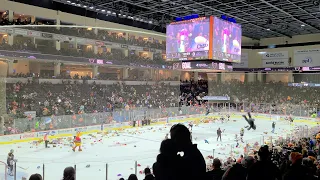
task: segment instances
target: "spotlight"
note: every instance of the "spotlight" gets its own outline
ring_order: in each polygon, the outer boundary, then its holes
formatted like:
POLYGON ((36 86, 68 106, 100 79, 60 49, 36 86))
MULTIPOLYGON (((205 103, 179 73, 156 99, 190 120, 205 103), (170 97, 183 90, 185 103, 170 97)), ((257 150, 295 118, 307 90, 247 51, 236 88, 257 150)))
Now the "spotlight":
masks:
POLYGON ((111 11, 107 11, 108 14, 111 14, 111 11))
POLYGON ((70 4, 75 5, 74 1, 73 3, 70 4))
POLYGON ((87 8, 87 6, 85 5, 82 7, 87 8))
POLYGON ((111 14, 116 15, 116 13, 114 12, 111 14))
POLYGON ((269 27, 267 30, 270 31, 269 27))
POLYGON ((105 12, 105 10, 100 10, 103 12, 105 12))
POLYGON ((94 9, 93 5, 92 7, 91 5, 90 9, 94 9))
POLYGON ((306 25, 302 24, 301 27, 304 27, 306 25))
POLYGON ((101 9, 96 9, 98 11, 101 9))
POLYGON ((152 21, 149 21, 149 24, 152 24, 152 21))
POLYGON ((66 1, 69 3, 71 3, 71 1, 66 1))

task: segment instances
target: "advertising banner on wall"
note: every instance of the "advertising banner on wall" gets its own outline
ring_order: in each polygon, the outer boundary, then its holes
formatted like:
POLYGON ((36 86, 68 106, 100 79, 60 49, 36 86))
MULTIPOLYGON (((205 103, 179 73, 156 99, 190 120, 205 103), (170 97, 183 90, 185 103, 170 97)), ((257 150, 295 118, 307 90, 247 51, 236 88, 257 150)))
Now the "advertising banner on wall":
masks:
POLYGON ((262 59, 265 60, 281 59, 289 59, 288 51, 281 51, 277 52, 267 52, 263 54, 262 59))
POLYGON ((288 59, 276 59, 272 60, 263 60, 262 62, 262 66, 263 68, 267 68, 270 67, 268 68, 281 67, 288 67, 289 65, 288 59))
POLYGON ((278 52, 267 52, 262 55, 262 66, 263 68, 282 67, 286 67, 290 66, 289 62, 289 58, 288 51, 280 51, 278 52))
POLYGON ((241 57, 241 62, 239 63, 233 63, 233 68, 248 68, 249 66, 248 67, 249 58, 249 54, 247 53, 242 52, 241 57))
POLYGON ((307 49, 303 50, 295 50, 294 53, 294 60, 293 62, 294 66, 305 67, 307 67, 320 66, 320 49, 307 49))

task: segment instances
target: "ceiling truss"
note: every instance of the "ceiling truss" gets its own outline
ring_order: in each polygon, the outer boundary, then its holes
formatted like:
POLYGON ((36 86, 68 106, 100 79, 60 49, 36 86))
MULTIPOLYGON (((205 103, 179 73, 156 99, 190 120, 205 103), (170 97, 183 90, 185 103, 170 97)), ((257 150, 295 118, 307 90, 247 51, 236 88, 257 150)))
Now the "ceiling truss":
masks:
MULTIPOLYGON (((181 17, 192 14, 198 14, 201 16, 217 16, 226 15, 235 18, 237 22, 242 25, 243 31, 243 35, 252 38, 257 39, 275 37, 291 37, 297 35, 320 33, 320 11, 319 0, 214 0, 216 1, 208 0, 73 0, 77 4, 84 5, 91 10, 98 11, 99 13, 114 12, 124 18, 130 17, 135 20, 142 20, 151 23, 155 25, 164 27, 171 22, 177 17, 181 17)), ((55 0, 66 3, 67 0, 55 0)))

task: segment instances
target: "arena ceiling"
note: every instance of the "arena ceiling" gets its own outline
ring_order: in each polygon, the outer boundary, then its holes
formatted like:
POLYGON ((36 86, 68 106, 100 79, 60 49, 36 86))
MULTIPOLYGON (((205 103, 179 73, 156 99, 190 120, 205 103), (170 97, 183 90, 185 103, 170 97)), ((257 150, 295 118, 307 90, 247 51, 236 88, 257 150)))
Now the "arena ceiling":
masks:
POLYGON ((242 25, 244 36, 258 39, 272 37, 281 37, 285 36, 290 37, 297 35, 320 33, 320 11, 319 0, 52 0, 55 2, 72 5, 84 8, 88 10, 112 16, 113 14, 117 18, 125 18, 153 25, 160 27, 165 28, 166 24, 173 21, 177 17, 181 17, 192 14, 198 14, 201 16, 208 16, 212 15, 220 17, 222 15, 233 17, 236 21, 242 25))

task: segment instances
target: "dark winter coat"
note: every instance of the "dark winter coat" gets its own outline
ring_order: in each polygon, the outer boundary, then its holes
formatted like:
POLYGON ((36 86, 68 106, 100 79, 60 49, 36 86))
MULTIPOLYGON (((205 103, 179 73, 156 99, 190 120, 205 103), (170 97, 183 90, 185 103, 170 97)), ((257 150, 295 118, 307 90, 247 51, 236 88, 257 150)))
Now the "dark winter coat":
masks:
POLYGON ((248 171, 247 180, 272 180, 281 179, 281 175, 279 170, 277 166, 270 161, 259 161, 252 165, 252 166, 248 171))
POLYGON ((231 167, 227 169, 222 178, 222 180, 246 180, 247 173, 247 169, 240 164, 238 163, 237 163, 231 167))
POLYGON ((208 171, 206 174, 207 178, 207 180, 221 180, 223 175, 225 172, 225 171, 219 168, 217 169, 213 169, 212 171, 208 171))

